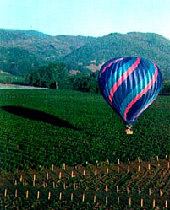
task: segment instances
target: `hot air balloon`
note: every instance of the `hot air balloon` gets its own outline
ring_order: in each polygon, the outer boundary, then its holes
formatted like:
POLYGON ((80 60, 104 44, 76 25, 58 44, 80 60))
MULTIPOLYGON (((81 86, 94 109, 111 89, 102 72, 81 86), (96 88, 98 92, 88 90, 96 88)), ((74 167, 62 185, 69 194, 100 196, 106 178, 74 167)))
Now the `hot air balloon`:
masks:
POLYGON ((134 132, 130 129, 135 122, 141 115, 153 102, 156 98, 161 88, 162 84, 162 76, 159 68, 155 63, 143 58, 137 57, 118 57, 120 58, 115 58, 103 64, 99 72, 98 78, 98 82, 101 93, 106 101, 111 107, 114 110, 118 113, 127 125, 127 129, 126 130, 127 134, 131 134, 134 132))

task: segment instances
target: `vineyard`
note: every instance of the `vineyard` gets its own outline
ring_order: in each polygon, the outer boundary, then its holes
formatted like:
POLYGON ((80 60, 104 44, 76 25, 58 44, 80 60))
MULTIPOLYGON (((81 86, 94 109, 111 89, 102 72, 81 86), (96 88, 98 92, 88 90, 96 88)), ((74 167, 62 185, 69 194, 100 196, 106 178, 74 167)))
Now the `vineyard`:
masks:
POLYGON ((0 164, 1 168, 0 183, 0 205, 1 209, 115 209, 155 209, 168 209, 170 205, 170 156, 170 96, 159 96, 157 100, 134 125, 134 134, 129 136, 125 132, 125 126, 119 116, 111 110, 100 95, 82 93, 74 91, 38 90, 0 90, 1 97, 0 106, 0 164))

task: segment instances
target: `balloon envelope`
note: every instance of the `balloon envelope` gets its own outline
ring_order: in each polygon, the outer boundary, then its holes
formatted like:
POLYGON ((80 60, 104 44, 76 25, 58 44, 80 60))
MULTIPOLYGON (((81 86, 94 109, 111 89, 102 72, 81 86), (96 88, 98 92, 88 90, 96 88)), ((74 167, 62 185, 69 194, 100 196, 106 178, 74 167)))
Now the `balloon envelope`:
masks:
POLYGON ((162 84, 162 76, 160 70, 155 63, 143 58, 137 57, 122 57, 118 58, 115 58, 103 64, 99 72, 98 78, 98 82, 101 93, 107 102, 122 118, 128 125, 133 125, 134 123, 139 117, 153 102, 156 98, 161 88, 162 84))

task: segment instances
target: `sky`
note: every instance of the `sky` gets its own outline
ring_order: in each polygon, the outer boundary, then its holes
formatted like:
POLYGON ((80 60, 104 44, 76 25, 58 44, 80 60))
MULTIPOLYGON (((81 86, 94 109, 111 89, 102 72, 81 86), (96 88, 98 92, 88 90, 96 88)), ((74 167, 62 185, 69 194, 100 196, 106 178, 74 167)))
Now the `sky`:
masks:
POLYGON ((0 28, 7 29, 36 30, 51 35, 76 35, 101 36, 116 32, 124 34, 128 32, 151 32, 159 34, 169 39, 170 39, 170 0, 0 0, 0 28))

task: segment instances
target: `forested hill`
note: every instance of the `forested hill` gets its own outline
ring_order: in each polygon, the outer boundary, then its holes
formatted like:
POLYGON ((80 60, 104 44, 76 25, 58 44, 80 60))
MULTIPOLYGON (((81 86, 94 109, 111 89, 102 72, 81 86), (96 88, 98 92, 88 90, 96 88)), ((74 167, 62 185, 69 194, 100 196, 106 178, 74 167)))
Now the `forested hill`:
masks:
POLYGON ((6 71, 16 75, 23 75, 35 68, 53 62, 61 61, 66 62, 70 70, 77 70, 85 72, 95 71, 99 69, 102 63, 114 57, 125 56, 139 56, 144 57, 156 62, 161 69, 162 70, 164 79, 170 79, 170 41, 162 36, 152 33, 143 33, 133 32, 125 34, 114 33, 100 37, 80 36, 70 36, 66 35, 54 36, 47 35, 36 31, 8 30, 0 29, 0 70, 6 71))
POLYGON ((77 48, 79 48, 84 45, 92 41, 97 38, 92 37, 80 36, 69 36, 65 35, 53 36, 47 35, 37 31, 30 30, 8 30, 0 29, 0 70, 6 71, 13 74, 18 75, 22 75, 27 73, 34 68, 42 66, 47 64, 50 62, 56 62, 58 59, 67 55, 77 48))
POLYGON ((163 73, 164 77, 170 79, 170 40, 167 39, 159 35, 151 33, 138 33, 133 32, 123 35, 124 34, 115 33, 100 37, 96 39, 93 43, 87 44, 75 50, 65 57, 64 61, 69 63, 82 65, 87 67, 92 70, 99 69, 101 64, 106 61, 114 57, 125 56, 139 56, 147 58, 157 63, 161 69, 163 73))

